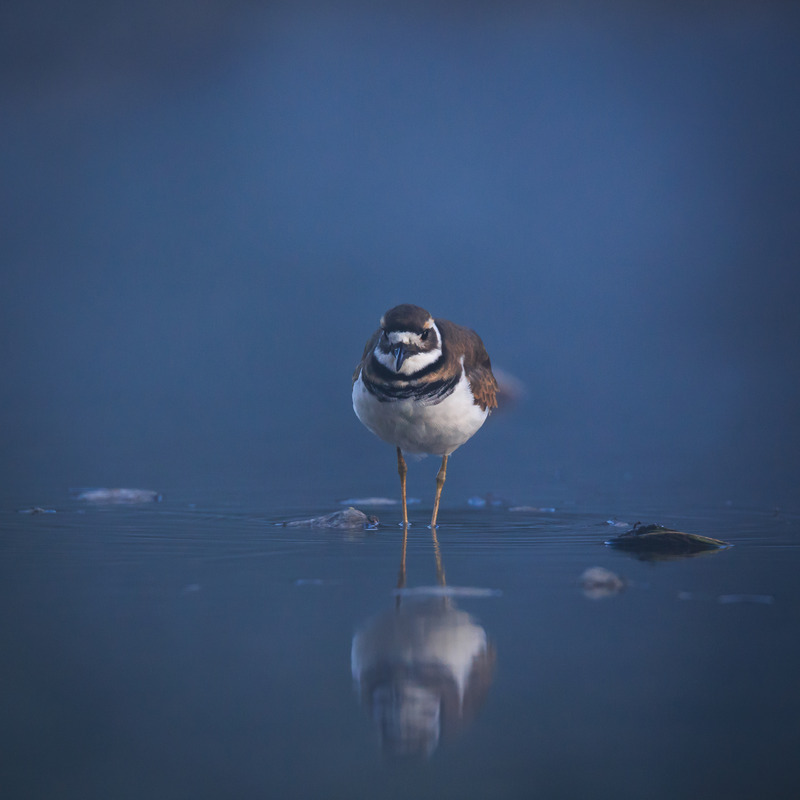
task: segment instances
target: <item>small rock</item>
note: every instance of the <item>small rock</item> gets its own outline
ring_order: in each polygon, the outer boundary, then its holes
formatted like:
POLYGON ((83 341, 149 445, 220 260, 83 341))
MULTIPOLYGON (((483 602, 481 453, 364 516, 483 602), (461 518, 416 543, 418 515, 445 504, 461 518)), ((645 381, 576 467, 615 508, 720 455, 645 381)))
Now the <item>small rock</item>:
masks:
POLYGON ((18 509, 18 513, 27 514, 54 514, 57 512, 53 509, 48 509, 41 507, 31 507, 33 508, 22 509, 18 509))
POLYGON ((378 506, 391 506, 399 504, 400 501, 396 499, 385 497, 371 496, 373 497, 351 498, 339 501, 340 505, 349 506, 359 505, 378 506))
POLYGON ((593 600, 600 599, 618 594, 624 589, 626 585, 625 581, 613 572, 605 568, 597 566, 586 569, 580 577, 581 584, 586 597, 593 600))
POLYGON ((731 546, 724 541, 694 534, 690 534, 678 531, 656 524, 642 524, 637 522, 631 529, 605 542, 608 546, 640 553, 676 555, 688 555, 705 551, 723 549, 731 546))
POLYGON ((298 527, 321 528, 344 530, 354 530, 358 529, 373 530, 377 529, 379 522, 378 518, 372 515, 368 515, 357 509, 350 507, 349 508, 313 518, 287 521, 279 524, 285 527, 298 527))
POLYGON ((125 488, 91 488, 93 489, 72 490, 76 499, 99 504, 129 504, 161 502, 163 496, 157 491, 125 488))
MULTIPOLYGON (((386 497, 374 496, 359 498, 350 498, 340 501, 340 505, 349 506, 392 506, 400 504, 401 500, 386 497)), ((418 498, 407 497, 406 505, 418 504, 422 501, 418 498)))

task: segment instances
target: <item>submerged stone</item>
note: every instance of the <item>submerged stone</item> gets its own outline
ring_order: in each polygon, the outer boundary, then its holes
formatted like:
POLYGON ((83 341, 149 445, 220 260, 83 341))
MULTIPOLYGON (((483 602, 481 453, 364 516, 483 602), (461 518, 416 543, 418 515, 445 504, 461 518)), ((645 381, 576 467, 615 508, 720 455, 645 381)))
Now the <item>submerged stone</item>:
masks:
MULTIPOLYGON (((400 504, 400 500, 387 497, 373 496, 365 497, 349 498, 338 502, 340 505, 349 506, 394 506, 400 504)), ((407 505, 420 504, 420 498, 408 497, 406 501, 407 505)))
POLYGON ((91 489, 72 490, 74 495, 77 499, 100 504, 127 504, 161 502, 163 496, 158 492, 150 490, 123 488, 93 488, 91 489))
POLYGON ((608 546, 643 554, 687 555, 716 550, 724 549, 730 547, 729 543, 709 537, 677 531, 657 524, 642 524, 637 522, 631 529, 605 542, 608 546))
POLYGON ((399 504, 400 501, 396 499, 385 497, 372 496, 368 497, 350 498, 340 501, 340 505, 349 506, 358 505, 381 506, 393 506, 399 504))
POLYGON ((31 507, 33 508, 18 509, 18 513, 31 515, 38 514, 54 514, 56 513, 55 509, 51 509, 40 507, 31 507))
POLYGON ((358 529, 373 530, 377 529, 379 522, 378 518, 372 515, 368 515, 357 509, 350 507, 349 508, 312 518, 288 521, 280 524, 284 527, 299 527, 322 528, 345 530, 354 530, 358 529))

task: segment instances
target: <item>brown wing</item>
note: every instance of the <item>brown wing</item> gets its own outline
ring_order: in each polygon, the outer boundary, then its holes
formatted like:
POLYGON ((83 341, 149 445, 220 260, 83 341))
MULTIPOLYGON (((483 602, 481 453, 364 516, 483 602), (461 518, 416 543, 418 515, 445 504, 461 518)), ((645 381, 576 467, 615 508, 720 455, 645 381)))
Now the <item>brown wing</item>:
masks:
POLYGON ((467 373, 471 388, 477 404, 483 409, 492 409, 497 408, 497 383, 491 371, 491 367, 489 365, 487 369, 481 368, 467 373))
POLYGON ((366 362, 376 345, 380 334, 380 329, 373 334, 367 342, 361 360, 357 366, 353 374, 352 383, 355 384, 366 362))
POLYGON ((443 341, 447 342, 448 359, 453 363, 451 368, 455 366, 458 360, 456 353, 464 353, 464 368, 477 404, 483 409, 492 409, 497 407, 497 382, 492 372, 490 358, 479 335, 474 331, 445 320, 436 319, 436 324, 442 335, 443 341))

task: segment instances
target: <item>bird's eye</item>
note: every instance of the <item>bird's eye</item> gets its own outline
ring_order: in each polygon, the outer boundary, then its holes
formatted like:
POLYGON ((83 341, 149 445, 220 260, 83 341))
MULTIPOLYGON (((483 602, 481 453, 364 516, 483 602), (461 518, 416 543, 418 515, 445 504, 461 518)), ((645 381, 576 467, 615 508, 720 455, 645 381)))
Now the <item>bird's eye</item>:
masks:
POLYGON ((422 332, 421 337, 421 341, 426 341, 429 337, 430 329, 426 329, 422 332))

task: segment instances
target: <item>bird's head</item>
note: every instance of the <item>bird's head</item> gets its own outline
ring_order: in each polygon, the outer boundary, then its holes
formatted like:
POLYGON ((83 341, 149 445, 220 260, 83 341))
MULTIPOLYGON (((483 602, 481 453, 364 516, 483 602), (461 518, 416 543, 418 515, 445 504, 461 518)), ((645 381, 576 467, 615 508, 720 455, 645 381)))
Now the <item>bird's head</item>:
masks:
POLYGON ((396 373, 406 376, 411 376, 437 361, 442 355, 441 335, 432 316, 419 306, 404 304, 392 308, 383 315, 380 322, 380 336, 373 352, 381 364, 396 373))

